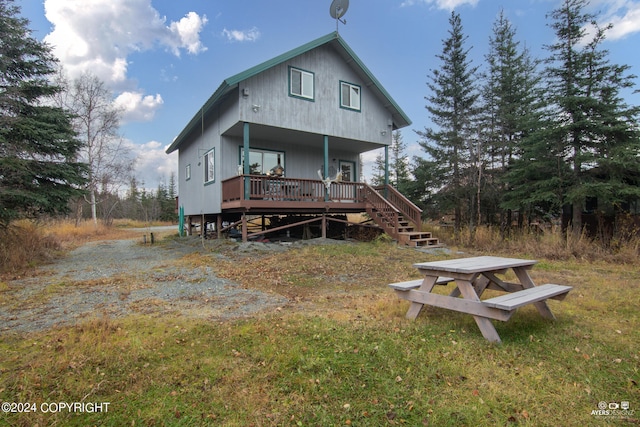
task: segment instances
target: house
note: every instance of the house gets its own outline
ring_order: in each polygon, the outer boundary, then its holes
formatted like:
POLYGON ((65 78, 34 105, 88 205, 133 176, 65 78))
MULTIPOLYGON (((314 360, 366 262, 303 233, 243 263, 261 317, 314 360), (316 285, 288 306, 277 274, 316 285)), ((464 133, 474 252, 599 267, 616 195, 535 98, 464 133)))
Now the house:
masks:
POLYGON ((179 152, 179 202, 188 226, 214 224, 216 234, 237 228, 244 239, 303 226, 307 232, 310 224, 318 226, 323 237, 330 221, 346 222, 346 213, 368 213, 376 225, 396 239, 414 245, 432 245, 438 242, 427 233, 420 232, 421 211, 389 185, 376 189, 360 181, 359 158, 362 153, 391 145, 392 131, 408 126, 411 121, 337 32, 333 32, 238 74, 226 79, 193 117, 168 148, 166 153, 179 152), (252 227, 252 219, 259 219, 260 225, 252 227))

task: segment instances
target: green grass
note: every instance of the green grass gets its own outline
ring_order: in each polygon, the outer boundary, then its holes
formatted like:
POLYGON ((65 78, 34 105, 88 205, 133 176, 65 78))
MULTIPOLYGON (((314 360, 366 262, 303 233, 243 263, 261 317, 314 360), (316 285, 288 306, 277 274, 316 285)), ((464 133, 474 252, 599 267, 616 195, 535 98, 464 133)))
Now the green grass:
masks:
POLYGON ((531 272, 534 280, 575 286, 564 302, 549 301, 558 321, 544 320, 532 306, 520 308, 510 321, 495 323, 504 344, 495 346, 484 339, 470 316, 435 308, 425 309, 415 322, 403 319, 408 303, 398 300, 385 284, 414 275, 410 263, 435 257, 380 242, 354 245, 332 245, 246 258, 220 259, 209 253, 183 259, 188 265, 209 264, 221 275, 235 276, 248 287, 261 272, 281 272, 259 280, 261 290, 284 293, 294 300, 290 306, 255 318, 233 321, 205 321, 173 316, 156 317, 140 316, 119 319, 97 318, 75 326, 21 336, 4 335, 0 343, 0 400, 7 402, 69 402, 110 402, 108 413, 56 413, 2 414, 0 425, 17 426, 49 425, 258 426, 389 426, 479 426, 638 425, 640 401, 640 356, 637 301, 640 274, 635 266, 575 261, 545 261, 531 272), (600 401, 617 402, 628 400, 635 415, 628 419, 591 416, 600 401))

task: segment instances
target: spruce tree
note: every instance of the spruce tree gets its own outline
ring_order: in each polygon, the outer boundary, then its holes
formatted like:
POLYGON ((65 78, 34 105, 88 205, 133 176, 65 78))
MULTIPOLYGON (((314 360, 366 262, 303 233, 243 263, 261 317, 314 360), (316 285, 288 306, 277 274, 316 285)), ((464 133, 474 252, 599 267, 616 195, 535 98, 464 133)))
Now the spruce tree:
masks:
POLYGON ((482 134, 486 149, 485 169, 483 173, 485 190, 482 200, 489 220, 493 214, 497 214, 503 233, 508 232, 507 227, 512 223, 511 210, 517 210, 522 214, 527 208, 521 203, 523 195, 515 193, 519 186, 527 186, 526 173, 520 169, 527 167, 527 163, 519 163, 522 153, 522 141, 539 127, 539 74, 537 70, 538 61, 534 60, 526 48, 522 48, 516 38, 516 32, 502 11, 494 23, 492 35, 489 41, 489 51, 486 57, 487 69, 482 90, 482 134))
POLYGON ((562 165, 561 171, 568 170, 569 176, 555 177, 563 187, 560 203, 571 208, 572 216, 571 221, 574 233, 582 233, 582 215, 586 199, 593 197, 604 203, 614 204, 639 195, 637 177, 638 136, 637 121, 639 110, 625 105, 620 95, 621 89, 632 87, 634 77, 626 73, 629 67, 611 64, 608 58, 608 52, 601 47, 609 27, 601 28, 596 25, 596 17, 584 11, 589 2, 585 0, 564 0, 561 6, 550 14, 557 42, 547 47, 550 53, 549 64, 545 72, 549 77, 550 104, 555 107, 548 137, 557 147, 555 160, 562 165), (593 28, 593 34, 588 38, 586 28, 593 28))
POLYGON ((390 147, 390 183, 404 195, 410 178, 409 173, 408 156, 406 154, 406 144, 403 139, 401 132, 398 130, 393 132, 392 139, 392 143, 390 147))
POLYGON ((473 174, 472 157, 477 150, 473 136, 476 131, 477 108, 476 103, 479 95, 475 83, 477 70, 467 58, 469 50, 464 47, 467 38, 463 32, 462 22, 459 14, 452 12, 450 19, 449 37, 443 41, 443 52, 435 56, 440 60, 440 69, 433 69, 427 85, 431 93, 425 98, 427 102, 426 108, 435 127, 416 132, 423 139, 418 143, 431 159, 420 166, 432 165, 435 169, 428 173, 416 172, 415 176, 429 177, 435 181, 424 184, 430 188, 438 188, 438 204, 443 211, 454 211, 455 218, 454 229, 456 234, 461 230, 464 208, 470 209, 473 198, 473 188, 469 186, 473 174))
POLYGON ((71 198, 80 194, 79 188, 84 185, 87 168, 76 160, 81 144, 74 133, 69 114, 62 109, 51 106, 53 96, 60 91, 59 87, 52 84, 48 80, 55 72, 55 61, 48 47, 31 36, 27 20, 19 16, 20 9, 9 0, 0 0, 0 226, 5 227, 13 220, 23 217, 36 217, 42 214, 54 215, 68 211, 68 203, 71 198))

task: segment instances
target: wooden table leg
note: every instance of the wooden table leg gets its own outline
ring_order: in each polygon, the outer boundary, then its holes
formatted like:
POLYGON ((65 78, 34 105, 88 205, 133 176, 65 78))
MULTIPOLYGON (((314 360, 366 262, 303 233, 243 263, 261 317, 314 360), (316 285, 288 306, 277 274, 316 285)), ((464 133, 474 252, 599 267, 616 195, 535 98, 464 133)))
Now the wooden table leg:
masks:
MULTIPOLYGON (((521 267, 518 267, 513 269, 520 282, 525 289, 536 287, 534 283, 530 277, 526 269, 521 267)), ((545 318, 552 320, 556 319, 545 301, 534 302, 534 305, 540 314, 545 318)))
MULTIPOLYGON (((462 294, 461 293, 460 289, 456 286, 450 293, 449 296, 452 297, 458 297, 462 294)), ((474 283, 476 283, 476 279, 477 280, 479 275, 478 274, 474 274, 470 279, 469 277, 469 282, 474 283)))
MULTIPOLYGON (((496 343, 501 343, 501 340, 493 324, 489 318, 473 315, 474 319, 482 334, 488 341, 496 343)), ((476 301, 480 301, 480 300, 472 283, 464 280, 456 279, 456 284, 462 295, 466 299, 476 301)))
POLYGON ((488 278, 483 275, 481 275, 474 280, 473 283, 474 288, 478 297, 479 299, 489 284, 491 282, 489 278, 488 278))
MULTIPOLYGON (((414 320, 418 316, 422 309, 425 304, 415 302, 411 302, 411 304, 407 312, 406 317, 408 319, 414 320)), ((427 292, 427 293, 431 292, 437 280, 437 277, 431 276, 425 276, 425 277, 419 289, 421 291, 427 292)))

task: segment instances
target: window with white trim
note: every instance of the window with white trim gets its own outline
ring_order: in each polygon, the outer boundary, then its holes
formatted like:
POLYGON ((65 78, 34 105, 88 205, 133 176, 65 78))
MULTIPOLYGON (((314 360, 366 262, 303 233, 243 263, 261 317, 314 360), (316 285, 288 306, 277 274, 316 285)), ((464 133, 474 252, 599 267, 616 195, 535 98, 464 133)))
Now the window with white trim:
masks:
POLYGON ((310 72, 295 68, 290 67, 289 86, 289 94, 292 96, 313 100, 314 98, 314 74, 310 72))
POLYGON ((357 85, 341 81, 340 84, 341 91, 340 92, 340 106, 343 108, 361 111, 361 87, 357 85))
POLYGON ((213 149, 204 154, 204 180, 205 184, 211 182, 215 181, 215 149, 213 149))

